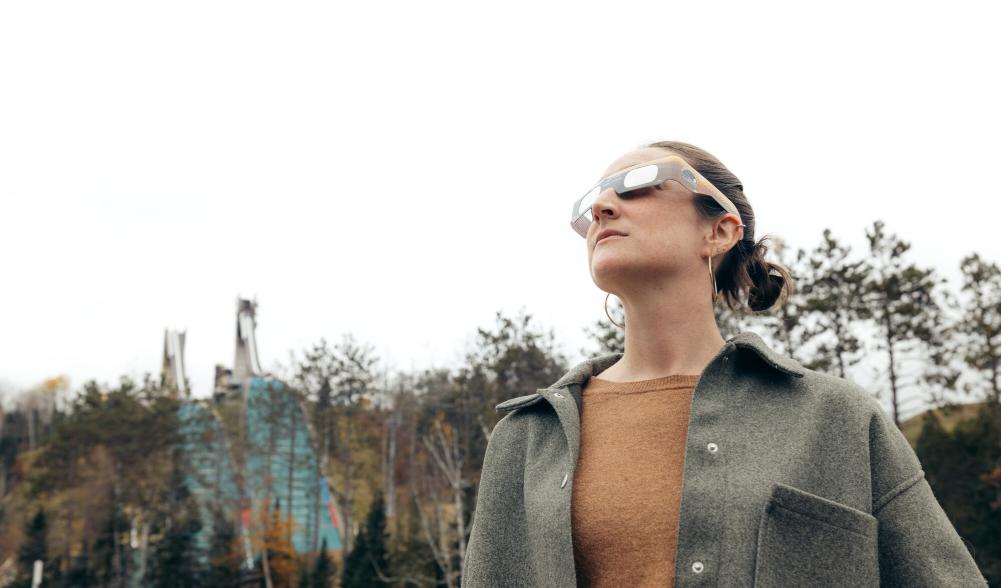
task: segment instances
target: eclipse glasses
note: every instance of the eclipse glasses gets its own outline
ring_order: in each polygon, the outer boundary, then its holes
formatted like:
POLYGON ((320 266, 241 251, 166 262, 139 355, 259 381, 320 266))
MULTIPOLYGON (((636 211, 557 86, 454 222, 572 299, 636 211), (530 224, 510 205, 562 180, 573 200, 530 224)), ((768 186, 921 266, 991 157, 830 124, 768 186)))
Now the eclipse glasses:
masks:
POLYGON ((592 207, 598 196, 608 188, 612 188, 621 198, 626 199, 647 194, 657 186, 667 181, 674 181, 695 194, 712 197, 727 212, 735 214, 744 227, 743 220, 733 203, 713 185, 679 156, 672 155, 618 172, 602 180, 574 203, 572 211, 571 226, 578 234, 585 238, 593 220, 592 207))

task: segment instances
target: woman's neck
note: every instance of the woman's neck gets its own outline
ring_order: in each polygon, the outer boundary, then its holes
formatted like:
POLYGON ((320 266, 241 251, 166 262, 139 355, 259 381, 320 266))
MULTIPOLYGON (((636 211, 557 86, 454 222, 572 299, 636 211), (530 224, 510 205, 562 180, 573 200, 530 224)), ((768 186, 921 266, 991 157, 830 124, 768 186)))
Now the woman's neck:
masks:
POLYGON ((720 335, 710 299, 703 304, 678 304, 678 300, 694 300, 694 296, 704 296, 705 289, 693 288, 697 292, 674 292, 668 297, 661 291, 645 297, 628 296, 623 299, 626 314, 625 351, 621 359, 602 372, 601 379, 618 382, 651 379, 672 375, 700 375, 705 367, 720 351, 727 341, 720 335))

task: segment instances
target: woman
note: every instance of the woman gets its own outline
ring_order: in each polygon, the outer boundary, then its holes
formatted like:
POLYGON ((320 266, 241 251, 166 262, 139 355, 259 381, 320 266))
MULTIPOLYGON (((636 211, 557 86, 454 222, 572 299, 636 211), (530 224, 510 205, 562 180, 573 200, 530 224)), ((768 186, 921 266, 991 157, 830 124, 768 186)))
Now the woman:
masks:
POLYGON ((625 311, 625 350, 582 361, 551 386, 497 405, 506 414, 495 427, 487 446, 463 573, 463 586, 986 586, 986 581, 933 495, 913 450, 873 396, 849 381, 808 369, 747 331, 726 340, 719 333, 713 308, 721 295, 731 309, 743 303, 753 311, 766 311, 791 292, 791 277, 783 267, 765 260, 766 246, 754 240, 755 217, 738 178, 708 152, 682 142, 659 142, 628 152, 606 168, 601 181, 574 204, 571 225, 586 242, 591 276, 598 287, 621 299, 625 311))

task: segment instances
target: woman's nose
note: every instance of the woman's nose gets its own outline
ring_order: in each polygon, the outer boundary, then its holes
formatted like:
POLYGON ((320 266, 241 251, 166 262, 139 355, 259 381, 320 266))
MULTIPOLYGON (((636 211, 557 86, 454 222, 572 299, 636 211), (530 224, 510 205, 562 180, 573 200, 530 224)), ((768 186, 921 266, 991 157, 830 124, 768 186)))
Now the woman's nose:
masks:
POLYGON ((617 193, 610 187, 604 190, 596 197, 594 202, 591 207, 592 219, 597 220, 605 209, 611 211, 613 216, 617 213, 617 208, 619 204, 617 193))

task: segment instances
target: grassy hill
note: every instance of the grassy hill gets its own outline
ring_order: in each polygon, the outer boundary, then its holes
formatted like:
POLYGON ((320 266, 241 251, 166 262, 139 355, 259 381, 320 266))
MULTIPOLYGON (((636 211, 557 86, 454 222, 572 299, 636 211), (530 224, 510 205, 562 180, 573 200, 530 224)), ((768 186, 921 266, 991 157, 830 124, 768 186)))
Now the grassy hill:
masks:
POLYGON ((921 412, 901 422, 901 429, 905 437, 913 447, 916 443, 921 430, 924 415, 929 412, 936 413, 945 430, 950 432, 957 422, 965 419, 972 418, 984 403, 980 402, 961 404, 921 412))

